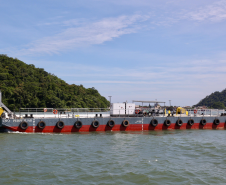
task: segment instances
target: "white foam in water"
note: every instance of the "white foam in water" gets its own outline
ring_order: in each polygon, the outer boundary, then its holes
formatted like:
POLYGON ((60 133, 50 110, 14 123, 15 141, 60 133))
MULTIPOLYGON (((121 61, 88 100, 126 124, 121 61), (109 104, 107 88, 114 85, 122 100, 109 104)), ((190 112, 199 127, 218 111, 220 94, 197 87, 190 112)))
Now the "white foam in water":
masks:
POLYGON ((34 133, 29 133, 16 131, 11 131, 13 132, 9 131, 8 132, 8 133, 13 134, 32 134, 34 133))
POLYGON ((34 133, 30 132, 32 133, 23 132, 15 131, 9 131, 6 133, 13 134, 25 134, 30 135, 34 134, 41 135, 64 135, 66 134, 52 133, 42 133, 38 132, 34 133))

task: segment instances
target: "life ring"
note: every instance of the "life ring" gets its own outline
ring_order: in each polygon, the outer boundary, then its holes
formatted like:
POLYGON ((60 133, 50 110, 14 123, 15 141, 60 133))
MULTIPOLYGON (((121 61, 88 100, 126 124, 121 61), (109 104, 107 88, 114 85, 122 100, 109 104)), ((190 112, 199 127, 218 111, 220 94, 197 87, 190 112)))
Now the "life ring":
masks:
POLYGON ((95 128, 98 128, 99 126, 99 121, 95 120, 94 120, 91 125, 95 128))
POLYGON ((192 126, 193 124, 194 126, 194 120, 193 119, 189 119, 188 121, 188 125, 192 126))
POLYGON ((57 114, 58 112, 55 108, 53 111, 53 114, 57 114))
POLYGON ((165 126, 167 126, 167 127, 171 125, 171 121, 167 119, 164 121, 165 126))
POLYGON ((107 124, 107 125, 112 128, 116 125, 115 124, 114 120, 109 120, 107 124))
POLYGON ((124 120, 122 123, 122 124, 124 127, 128 127, 129 125, 129 121, 128 120, 124 120))
POLYGON ((65 125, 63 121, 58 121, 56 125, 56 126, 60 129, 64 128, 64 124, 65 125))
POLYGON ((44 112, 47 112, 47 108, 44 108, 44 112))
POLYGON ((183 125, 183 121, 180 119, 179 118, 176 122, 176 123, 178 126, 182 126, 183 125))
POLYGON ((37 126, 39 127, 37 128, 44 129, 46 125, 44 121, 40 121, 37 126))
POLYGON ((194 114, 198 113, 197 112, 196 108, 195 110, 194 108, 194 114))
POLYGON ((135 114, 139 114, 140 110, 136 109, 138 110, 135 110, 135 114))
POLYGON ((206 120, 205 119, 201 119, 200 124, 204 126, 206 125, 206 120))
POLYGON ((82 126, 82 122, 81 121, 77 121, 74 123, 74 127, 78 129, 80 129, 82 126))
POLYGON ((154 127, 156 127, 158 124, 158 120, 154 119, 152 119, 150 124, 154 127))
POLYGON ((213 123, 216 125, 219 125, 220 124, 220 120, 216 118, 213 123))
POLYGON ((19 126, 22 130, 26 130, 28 127, 28 123, 24 121, 22 121, 19 126))

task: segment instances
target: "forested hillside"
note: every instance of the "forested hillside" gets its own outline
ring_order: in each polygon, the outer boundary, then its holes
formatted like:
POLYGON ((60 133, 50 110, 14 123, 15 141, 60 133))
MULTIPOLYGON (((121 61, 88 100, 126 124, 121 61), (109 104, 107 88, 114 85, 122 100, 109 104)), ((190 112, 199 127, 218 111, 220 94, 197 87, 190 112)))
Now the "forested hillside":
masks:
POLYGON ((37 68, 33 65, 28 65, 21 61, 17 59, 11 58, 6 55, 0 55, 0 89, 3 95, 3 102, 6 106, 12 110, 16 109, 17 111, 20 107, 20 103, 22 108, 45 108, 43 107, 52 108, 69 108, 73 107, 84 108, 88 107, 90 108, 109 107, 109 101, 107 101, 105 97, 101 96, 97 90, 94 87, 86 89, 81 85, 70 85, 56 76, 47 72, 41 68, 37 68))
POLYGON ((217 91, 208 96, 207 96, 203 99, 197 104, 194 106, 203 106, 203 105, 207 106, 211 108, 225 108, 226 104, 226 89, 221 92, 217 91))

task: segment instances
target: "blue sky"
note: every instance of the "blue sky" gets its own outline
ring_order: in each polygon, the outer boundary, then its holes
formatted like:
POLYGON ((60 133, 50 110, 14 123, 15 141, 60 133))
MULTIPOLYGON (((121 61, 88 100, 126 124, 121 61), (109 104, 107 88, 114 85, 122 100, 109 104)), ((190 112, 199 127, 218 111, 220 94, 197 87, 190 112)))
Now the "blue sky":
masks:
POLYGON ((201 99, 213 92, 222 90, 226 88, 226 44, 225 40, 226 32, 226 0, 215 1, 203 0, 190 1, 186 0, 111 0, 44 0, 33 1, 27 0, 20 1, 12 0, 2 1, 0 3, 0 53, 6 54, 11 57, 17 58, 28 64, 34 65, 56 75, 70 84, 81 84, 85 87, 95 87, 104 97, 112 96, 112 102, 117 102, 137 100, 153 100, 166 101, 168 105, 170 100, 175 105, 183 106, 196 104, 201 99))

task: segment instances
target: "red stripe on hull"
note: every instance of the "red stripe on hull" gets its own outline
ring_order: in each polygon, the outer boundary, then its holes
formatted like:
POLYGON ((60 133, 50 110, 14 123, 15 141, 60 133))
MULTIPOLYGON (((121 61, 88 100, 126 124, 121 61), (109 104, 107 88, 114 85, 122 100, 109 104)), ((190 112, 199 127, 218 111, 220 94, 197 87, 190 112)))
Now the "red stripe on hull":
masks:
POLYGON ((121 125, 116 125, 112 128, 106 125, 101 125, 97 128, 95 128, 90 125, 83 125, 82 128, 78 129, 76 128, 72 125, 68 126, 64 126, 64 128, 60 129, 55 126, 47 126, 43 129, 41 129, 36 126, 33 132, 33 126, 28 127, 26 130, 23 130, 19 127, 4 127, 12 131, 26 132, 29 133, 37 132, 48 133, 62 133, 81 132, 101 131, 140 131, 145 130, 143 131, 156 130, 163 130, 182 129, 180 130, 189 129, 224 129, 226 128, 226 124, 224 123, 220 123, 219 125, 215 125, 212 123, 208 123, 204 126, 198 123, 194 123, 194 124, 195 125, 191 126, 186 123, 185 123, 181 126, 179 126, 174 123, 173 123, 168 127, 163 124, 159 124, 155 127, 154 127, 149 124, 139 124, 131 124, 127 127, 125 127, 121 125))
MULTIPOLYGON (((125 127, 121 125, 116 125, 112 128, 106 125, 101 125, 97 128, 95 128, 90 125, 83 125, 82 128, 78 129, 76 128, 72 125, 68 126, 64 126, 64 128, 62 129, 60 129, 55 126, 47 126, 43 129, 36 127, 35 128, 34 132, 51 133, 55 132, 56 133, 62 133, 79 132, 83 132, 100 131, 142 131, 142 125, 140 124, 133 124, 126 127, 125 127)), ((33 133, 33 126, 29 127, 25 130, 23 130, 19 127, 11 127, 7 129, 14 131, 33 133)))
POLYGON ((175 123, 171 123, 170 127, 169 125, 168 127, 163 124, 159 124, 155 127, 151 126, 153 125, 148 124, 144 124, 143 126, 143 130, 147 130, 145 131, 152 130, 163 130, 180 129, 182 130, 187 129, 224 129, 226 128, 226 124, 225 123, 221 123, 218 125, 216 125, 212 123, 206 123, 206 125, 204 126, 199 123, 193 123, 195 124, 191 126, 186 123, 185 123, 181 126, 179 126, 175 123))

